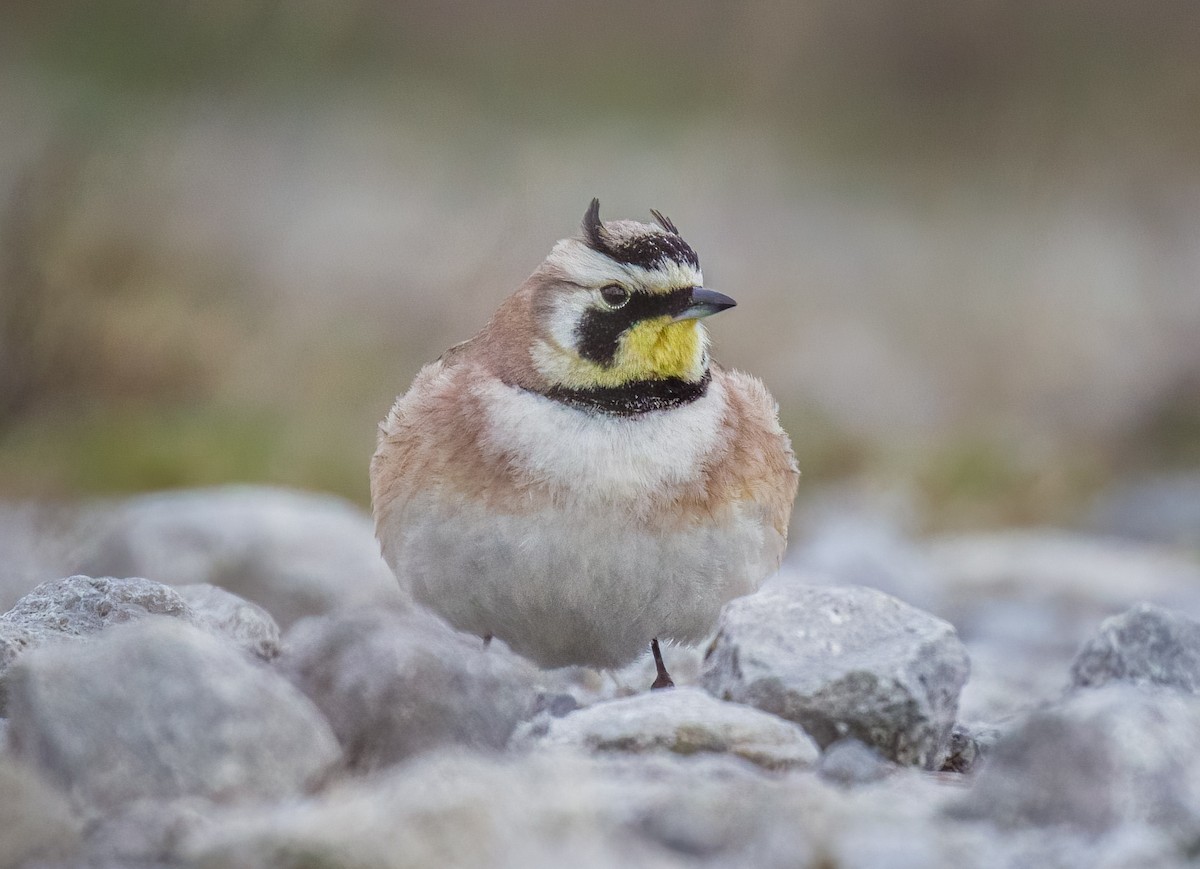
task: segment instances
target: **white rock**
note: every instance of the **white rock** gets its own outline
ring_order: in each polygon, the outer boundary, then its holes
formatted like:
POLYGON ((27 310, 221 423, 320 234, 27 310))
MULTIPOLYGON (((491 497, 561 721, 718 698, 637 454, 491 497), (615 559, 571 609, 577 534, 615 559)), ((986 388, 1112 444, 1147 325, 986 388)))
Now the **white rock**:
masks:
POLYGON ((820 754, 813 740, 798 726, 751 707, 718 701, 700 689, 682 687, 599 703, 558 718, 549 718, 526 725, 515 738, 518 743, 573 747, 598 752, 623 752, 637 754, 660 751, 689 755, 699 753, 727 753, 772 770, 812 765, 820 754))
POLYGON ((1040 703, 1056 699, 1069 684, 1071 661, 1102 620, 1145 600, 1168 607, 1195 618, 1200 616, 1200 565, 1156 547, 1059 531, 1037 529, 946 536, 929 542, 924 551, 940 577, 942 603, 935 613, 953 623, 967 646, 973 660, 972 676, 960 702, 964 720, 996 722, 1006 717, 1027 712, 1040 703))

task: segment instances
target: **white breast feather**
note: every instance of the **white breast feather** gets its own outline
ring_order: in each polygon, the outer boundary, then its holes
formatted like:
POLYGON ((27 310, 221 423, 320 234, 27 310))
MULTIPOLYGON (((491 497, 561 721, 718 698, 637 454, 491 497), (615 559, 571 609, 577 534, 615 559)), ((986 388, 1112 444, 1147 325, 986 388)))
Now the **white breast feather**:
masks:
POLYGON ((726 402, 723 385, 714 380, 703 398, 682 407, 627 417, 590 413, 493 380, 479 387, 488 419, 487 446, 506 457, 522 475, 588 500, 642 500, 671 487, 695 480, 703 471, 704 460, 718 444, 726 402))

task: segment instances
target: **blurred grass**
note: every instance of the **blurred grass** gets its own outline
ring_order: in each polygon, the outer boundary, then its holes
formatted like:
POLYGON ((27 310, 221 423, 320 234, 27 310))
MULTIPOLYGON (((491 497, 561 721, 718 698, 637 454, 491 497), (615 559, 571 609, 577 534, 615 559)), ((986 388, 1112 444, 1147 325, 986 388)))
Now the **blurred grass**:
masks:
POLYGON ((537 0, 457 3, 310 0, 289 4, 266 0, 189 0, 168 4, 144 0, 107 0, 89 4, 49 0, 5 5, 0 45, 23 65, 52 79, 67 80, 94 100, 100 94, 169 99, 200 95, 221 100, 245 94, 268 103, 305 101, 316 93, 350 87, 368 92, 386 113, 388 91, 409 91, 434 82, 467 98, 470 109, 536 130, 560 127, 598 116, 633 121, 645 129, 715 112, 731 112, 772 128, 789 147, 819 147, 839 161, 859 155, 922 162, 946 171, 994 150, 1054 143, 1074 148, 1096 134, 1107 139, 1152 129, 1157 142, 1194 159, 1200 156, 1191 109, 1200 99, 1200 6, 1189 0, 1163 0, 1150 6, 1114 0, 1014 0, 992 3, 809 0, 789 5, 695 0, 621 1, 584 5, 537 0))
POLYGON ((0 490, 12 496, 68 498, 81 494, 109 494, 248 481, 333 492, 365 506, 368 502, 366 467, 373 445, 373 430, 309 424, 284 410, 203 404, 169 405, 126 404, 73 408, 69 414, 49 412, 25 419, 20 426, 0 436, 0 490))
MULTIPOLYGON (((443 200, 468 211, 488 184, 495 194, 545 204, 546 189, 629 176, 628 189, 651 188, 657 168, 645 154, 661 142, 695 178, 680 200, 712 199, 709 232, 729 231, 723 259, 762 236, 783 248, 809 228, 798 206, 795 226, 735 225, 721 184, 742 184, 777 203, 811 190, 799 181, 829 172, 834 206, 879 195, 917 213, 935 210, 942 197, 1027 204, 1069 193, 1133 204, 1151 217, 1124 230, 1132 236, 1158 224, 1193 245, 1157 196, 1200 167, 1200 3, 1175 0, 1148 6, 1098 0, 965 5, 956 1, 775 4, 619 0, 611 4, 325 2, 109 0, 7 4, 0 12, 0 68, 13 88, 28 87, 52 129, 10 175, 0 226, 0 494, 61 497, 246 480, 330 490, 366 504, 366 467, 377 421, 430 352, 428 335, 467 337, 502 293, 484 281, 492 258, 500 271, 532 268, 518 244, 549 244, 532 222, 493 230, 471 262, 455 245, 476 240, 472 223, 438 248, 417 232, 411 258, 447 257, 437 299, 391 307, 347 299, 336 281, 316 300, 264 280, 254 237, 237 251, 204 247, 204 224, 172 211, 174 201, 204 204, 204 190, 181 193, 167 184, 195 154, 157 129, 214 115, 217 128, 275 112, 280 129, 312 133, 297 121, 362 104, 385 128, 430 130, 444 175, 429 185, 443 200), (734 143, 717 168, 686 152, 689 138, 737 130, 770 155, 772 177, 755 177, 761 153, 734 143), (596 148, 553 163, 538 158, 578 142, 598 130, 596 148)), ((935 527, 1068 518, 1098 487, 1130 470, 1200 465, 1200 404, 1193 389, 1146 398, 1139 423, 1117 434, 1068 432, 1054 449, 951 423, 919 433, 865 432, 817 406, 796 377, 776 389, 809 485, 852 476, 901 477, 917 487, 935 527)), ((915 289, 896 284, 837 301, 847 313, 873 314, 918 346, 955 348, 933 358, 962 392, 986 380, 955 382, 954 360, 979 355, 1003 366, 1013 352, 998 330, 987 345, 915 289)), ((268 136, 241 170, 247 212, 261 223, 293 221, 309 174, 344 168, 321 156, 329 141, 305 142, 293 152, 268 136), (256 214, 251 199, 263 190, 278 197, 256 214), (289 159, 279 177, 256 182, 289 159)), ((796 340, 786 329, 842 286, 833 258, 800 275, 768 270, 762 300, 789 299, 770 339, 796 340), (825 265, 828 288, 797 296, 793 283, 819 282, 825 265)), ((1015 247, 994 252, 972 316, 983 322, 1028 316, 1030 332, 1054 329, 1037 304, 1015 308, 1001 272, 1038 252, 1015 247)), ((409 173, 429 170, 415 158, 376 196, 406 201, 398 222, 437 220, 409 173)), ((899 252, 858 252, 853 258, 907 261, 914 241, 884 221, 877 236, 899 252)), ((943 241, 948 274, 976 257, 967 233, 943 241)), ((406 138, 382 136, 383 163, 403 161, 406 138)), ((316 222, 290 226, 300 244, 323 242, 316 222)), ((978 405, 1012 399, 1000 376, 978 405)), ((877 389, 868 366, 841 388, 877 389)), ((335 152, 345 161, 365 160, 371 144, 335 152)), ((889 346, 873 364, 913 361, 889 346)), ((330 243, 330 258, 356 254, 330 243)))

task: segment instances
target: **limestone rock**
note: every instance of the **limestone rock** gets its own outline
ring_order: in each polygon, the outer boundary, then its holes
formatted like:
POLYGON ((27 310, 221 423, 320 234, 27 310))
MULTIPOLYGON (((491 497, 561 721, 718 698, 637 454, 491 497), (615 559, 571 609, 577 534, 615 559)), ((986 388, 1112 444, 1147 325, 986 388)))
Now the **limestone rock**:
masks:
POLYGON ((873 589, 791 586, 773 588, 729 602, 723 613, 703 670, 702 686, 719 698, 752 705, 800 724, 822 747, 851 735, 901 764, 916 764, 932 769, 941 766, 960 691, 970 670, 966 652, 949 624, 873 589))
POLYGON ((193 611, 197 623, 211 633, 229 638, 242 649, 264 660, 272 660, 280 654, 280 629, 269 613, 261 607, 221 588, 207 584, 179 585, 175 590, 193 611))
POLYGON ((59 580, 43 582, 20 599, 12 609, 0 616, 0 713, 6 708, 8 670, 22 654, 49 641, 81 638, 95 633, 110 625, 119 624, 155 614, 191 619, 193 614, 177 592, 162 584, 138 578, 118 579, 107 577, 95 578, 78 575, 59 580))
POLYGON ((522 729, 519 742, 534 742, 546 746, 569 746, 597 752, 621 752, 637 754, 659 751, 688 755, 699 753, 728 753, 769 769, 779 769, 812 765, 819 753, 811 738, 796 725, 748 706, 718 701, 698 688, 682 688, 652 692, 596 704, 560 718, 540 720, 522 729))
POLYGON ((911 866, 927 869, 960 869, 978 840, 935 826, 945 789, 907 769, 878 784, 848 791, 830 786, 811 773, 767 776, 733 757, 706 753, 685 757, 669 753, 592 755, 561 749, 504 757, 436 751, 375 777, 353 781, 313 799, 218 820, 185 841, 180 855, 186 863, 208 869, 260 866, 378 867, 388 869, 481 865, 533 869, 557 867, 767 867, 834 865, 848 867, 911 866), (869 858, 903 853, 920 862, 882 863, 869 858))
POLYGON ((10 673, 10 741, 13 751, 70 794, 80 804, 106 810, 139 798, 165 799, 193 795, 224 801, 282 797, 299 791, 328 771, 340 755, 332 732, 312 704, 283 679, 212 636, 179 620, 151 617, 112 629, 91 641, 50 645, 24 654, 10 673))
POLYGON ((1096 687, 1112 682, 1127 682, 1165 686, 1193 694, 1200 693, 1200 623, 1181 614, 1150 604, 1143 603, 1104 621, 1096 634, 1087 641, 1076 657, 1070 670, 1074 687, 1096 687))
POLYGON ((838 741, 827 747, 821 756, 816 769, 823 779, 844 786, 860 785, 880 780, 893 773, 898 768, 882 757, 874 750, 857 739, 847 738, 838 741))
POLYGON ((425 612, 378 609, 311 618, 298 623, 286 636, 286 650, 279 662, 280 669, 325 713, 346 752, 349 765, 359 771, 384 766, 439 745, 452 744, 498 750, 504 747, 518 723, 533 715, 538 700, 540 672, 497 641, 485 648, 482 639, 457 632, 444 622, 425 612))
POLYGON ((64 860, 74 855, 80 848, 82 822, 72 813, 65 797, 39 778, 35 771, 0 751, 0 867, 17 867, 36 860, 64 860))
POLYGON ((1013 730, 1001 737, 990 753, 973 787, 955 811, 960 816, 987 819, 1004 830, 1033 827, 1070 829, 1093 836, 1128 826, 1157 829, 1184 848, 1192 847, 1200 834, 1200 698, 1165 690, 1115 684, 1102 688, 1074 693, 1060 703, 1031 714, 1013 730))
POLYGON ((176 589, 142 578, 91 577, 79 575, 40 584, 19 600, 12 610, 0 616, 0 713, 6 708, 7 672, 21 654, 49 642, 79 640, 93 635, 107 628, 153 615, 169 616, 197 626, 253 655, 267 659, 278 653, 278 627, 264 610, 225 591, 209 586, 187 586, 176 589))
POLYGON ((49 634, 83 636, 97 632, 108 626, 134 620, 152 614, 182 617, 190 616, 187 604, 176 591, 160 583, 138 578, 120 579, 77 575, 61 580, 44 582, 20 599, 12 609, 0 616, 0 621, 20 627, 32 634, 49 634))

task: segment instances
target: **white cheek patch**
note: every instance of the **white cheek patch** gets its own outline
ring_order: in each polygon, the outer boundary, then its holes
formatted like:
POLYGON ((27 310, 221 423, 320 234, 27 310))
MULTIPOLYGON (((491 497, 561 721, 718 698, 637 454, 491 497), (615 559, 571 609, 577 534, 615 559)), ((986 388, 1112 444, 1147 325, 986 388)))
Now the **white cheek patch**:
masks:
POLYGON ((588 413, 519 388, 491 380, 477 387, 488 419, 487 445, 506 457, 520 475, 560 490, 576 499, 637 501, 652 494, 662 495, 663 488, 690 482, 702 474, 706 458, 718 447, 726 405, 724 387, 714 380, 703 397, 685 406, 627 417, 588 413))
POLYGON ((578 357, 541 339, 537 339, 531 349, 531 358, 535 368, 538 372, 548 383, 555 384, 569 382, 578 362, 578 357))
POLYGON ((572 348, 577 344, 576 329, 588 310, 592 307, 594 300, 591 293, 584 291, 572 291, 561 294, 555 298, 544 326, 547 334, 560 349, 572 348))

